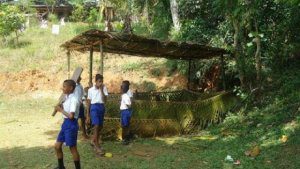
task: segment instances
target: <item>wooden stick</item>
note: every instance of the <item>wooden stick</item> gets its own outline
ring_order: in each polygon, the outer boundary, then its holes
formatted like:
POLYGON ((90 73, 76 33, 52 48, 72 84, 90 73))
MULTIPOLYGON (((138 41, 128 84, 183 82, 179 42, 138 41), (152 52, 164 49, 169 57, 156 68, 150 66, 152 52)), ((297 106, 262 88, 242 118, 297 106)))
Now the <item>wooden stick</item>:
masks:
MULTIPOLYGON (((83 70, 83 68, 79 67, 77 67, 74 72, 71 79, 75 81, 76 83, 79 77, 80 77, 83 70)), ((57 106, 61 105, 64 101, 65 96, 66 95, 62 94, 61 95, 59 98, 58 104, 55 106, 57 106)), ((54 108, 54 112, 53 110, 52 116, 55 116, 57 112, 54 108)))

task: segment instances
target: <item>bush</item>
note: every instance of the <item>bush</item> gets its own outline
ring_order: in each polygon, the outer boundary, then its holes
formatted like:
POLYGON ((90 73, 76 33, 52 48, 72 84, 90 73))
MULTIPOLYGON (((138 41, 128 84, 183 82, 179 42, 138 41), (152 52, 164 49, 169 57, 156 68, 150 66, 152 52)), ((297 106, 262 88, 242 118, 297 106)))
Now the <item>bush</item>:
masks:
POLYGON ((143 84, 142 82, 141 87, 145 90, 143 91, 148 92, 155 91, 156 89, 157 88, 155 83, 147 81, 143 81, 143 84))
POLYGON ((122 65, 122 69, 125 71, 132 71, 137 70, 141 67, 141 63, 140 63, 132 62, 134 63, 129 63, 122 65))
POLYGON ((54 23, 52 24, 57 24, 59 20, 58 19, 57 15, 56 15, 52 13, 50 14, 49 14, 48 18, 49 22, 54 23))
POLYGON ((85 20, 87 21, 89 25, 97 25, 98 16, 100 15, 99 11, 96 9, 94 8, 90 10, 88 18, 85 20))
POLYGON ((17 40, 18 42, 19 33, 18 35, 18 30, 20 30, 25 22, 25 18, 23 14, 21 12, 18 7, 10 5, 0 5, 0 36, 2 36, 4 38, 8 36, 12 33, 15 32, 17 40))
POLYGON ((87 13, 87 12, 82 5, 78 4, 74 7, 76 8, 74 9, 70 18, 71 21, 76 22, 83 22, 85 17, 86 17, 87 13))
POLYGON ((158 68, 154 68, 150 70, 150 74, 153 76, 158 77, 162 74, 161 70, 158 68))

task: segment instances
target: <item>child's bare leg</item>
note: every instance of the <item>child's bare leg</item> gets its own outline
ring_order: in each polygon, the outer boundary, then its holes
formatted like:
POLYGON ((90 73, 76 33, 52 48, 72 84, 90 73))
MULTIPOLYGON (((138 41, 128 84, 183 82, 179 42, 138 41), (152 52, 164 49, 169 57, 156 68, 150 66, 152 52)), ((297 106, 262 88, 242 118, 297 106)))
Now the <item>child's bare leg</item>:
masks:
POLYGON ((62 147, 63 143, 61 142, 56 142, 55 145, 55 149, 57 158, 59 159, 63 159, 63 154, 62 147))
POLYGON ((79 152, 78 154, 77 146, 72 146, 71 148, 70 146, 70 150, 72 154, 74 162, 75 161, 79 161, 80 159, 79 152))
POLYGON ((62 144, 64 143, 60 142, 56 142, 55 144, 55 148, 56 154, 58 161, 58 167, 59 169, 63 169, 65 168, 64 166, 63 157, 62 144))
POLYGON ((101 138, 101 133, 103 126, 99 126, 99 131, 97 141, 98 139, 99 148, 102 143, 102 139, 101 141, 102 136, 101 138))
POLYGON ((99 147, 98 137, 99 133, 99 125, 95 125, 94 127, 94 131, 93 135, 92 142, 94 145, 94 146, 99 147))
POLYGON ((128 126, 126 127, 122 127, 122 139, 127 139, 127 138, 129 135, 129 127, 128 126))
POLYGON ((85 120, 87 119, 83 118, 81 120, 82 132, 82 136, 86 139, 88 139, 88 137, 86 133, 86 125, 85 120))
POLYGON ((70 150, 72 154, 74 163, 75 165, 75 169, 80 169, 81 168, 80 165, 80 158, 79 154, 77 150, 77 147, 76 146, 72 146, 71 148, 70 146, 70 150))
POLYGON ((128 145, 129 143, 129 127, 122 127, 122 142, 124 145, 128 145))

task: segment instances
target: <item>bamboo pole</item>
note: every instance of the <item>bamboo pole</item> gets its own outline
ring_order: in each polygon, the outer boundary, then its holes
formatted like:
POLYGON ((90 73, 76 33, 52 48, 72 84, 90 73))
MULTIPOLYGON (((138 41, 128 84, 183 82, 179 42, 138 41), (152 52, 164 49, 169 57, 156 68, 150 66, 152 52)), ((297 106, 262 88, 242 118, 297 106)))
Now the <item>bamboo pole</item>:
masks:
POLYGON ((99 70, 101 75, 102 74, 103 76, 104 70, 104 58, 103 47, 103 43, 104 42, 100 41, 100 65, 99 70))
POLYGON ((92 84, 92 75, 93 61, 93 45, 90 49, 90 55, 89 62, 90 60, 89 71, 89 84, 92 84))
POLYGON ((67 54, 67 58, 68 72, 68 79, 70 79, 70 52, 68 49, 67 54))

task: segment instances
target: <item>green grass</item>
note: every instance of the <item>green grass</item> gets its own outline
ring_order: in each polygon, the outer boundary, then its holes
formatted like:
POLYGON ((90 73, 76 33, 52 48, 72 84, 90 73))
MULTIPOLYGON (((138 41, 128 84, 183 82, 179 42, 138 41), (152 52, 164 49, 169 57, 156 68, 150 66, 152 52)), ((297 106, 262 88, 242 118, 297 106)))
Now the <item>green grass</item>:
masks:
POLYGON ((122 66, 122 70, 125 71, 139 71, 137 70, 141 69, 142 63, 132 62, 128 62, 130 63, 127 63, 123 65, 122 66))
POLYGON ((78 34, 82 32, 91 28, 95 28, 82 23, 67 23, 66 25, 60 28, 60 35, 53 35, 51 32, 51 25, 46 29, 42 29, 36 26, 31 27, 25 31, 22 35, 19 40, 19 44, 15 44, 10 42, 7 44, 0 43, 0 54, 1 62, 0 72, 18 72, 24 70, 42 69, 46 67, 50 67, 57 70, 62 69, 62 64, 58 61, 65 62, 66 58, 65 51, 59 46, 66 41, 72 38, 78 34))
MULTIPOLYGON (((138 169, 142 168, 149 169, 154 168, 158 169, 173 168, 209 168, 213 169, 218 168, 271 168, 297 168, 300 164, 298 155, 300 151, 299 147, 300 143, 300 117, 298 112, 292 116, 288 113, 281 112, 281 111, 271 114, 268 110, 272 108, 266 107, 261 109, 257 108, 249 111, 247 116, 240 114, 230 114, 222 124, 213 126, 194 135, 162 138, 151 138, 147 139, 139 138, 128 146, 123 146, 117 141, 104 140, 104 148, 113 154, 113 158, 102 158, 96 157, 88 142, 84 141, 80 138, 78 142, 78 148, 81 156, 82 166, 87 168, 134 168, 138 169), (258 145, 262 152, 255 158, 245 156, 244 152, 252 148, 254 145, 258 145), (231 163, 224 162, 224 158, 229 154, 236 160, 240 160, 242 165, 236 166, 231 163), (288 136, 288 140, 285 144, 279 140, 283 134, 288 136)), ((0 110, 2 114, 0 118, 1 134, 0 143, 0 168, 52 168, 56 166, 55 152, 52 146, 53 145, 60 126, 61 117, 58 115, 54 118, 50 116, 52 108, 56 101, 49 96, 40 96, 39 99, 28 94, 15 96, 0 97, 0 110)), ((68 148, 64 147, 65 163, 67 168, 73 168, 72 158, 68 148)), ((271 107, 276 108, 271 103, 271 107)))

